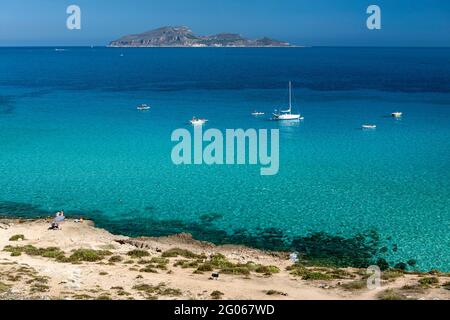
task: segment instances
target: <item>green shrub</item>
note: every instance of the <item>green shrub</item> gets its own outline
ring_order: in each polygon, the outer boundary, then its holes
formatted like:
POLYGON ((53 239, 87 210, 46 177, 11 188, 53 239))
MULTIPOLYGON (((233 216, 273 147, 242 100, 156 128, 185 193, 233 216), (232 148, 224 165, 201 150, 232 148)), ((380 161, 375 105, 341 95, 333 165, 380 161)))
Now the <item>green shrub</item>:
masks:
POLYGON ((49 258, 53 258, 59 260, 64 258, 64 252, 60 249, 56 247, 41 248, 37 248, 31 245, 27 245, 25 246, 15 246, 17 247, 10 246, 6 246, 3 250, 11 253, 11 256, 19 256, 23 253, 24 253, 31 256, 40 256, 49 258))
POLYGON ((273 289, 266 291, 266 295, 280 295, 287 296, 287 294, 283 292, 275 290, 271 290, 273 289))
POLYGON ((439 279, 436 277, 426 277, 418 280, 419 284, 419 285, 424 288, 428 288, 439 284, 439 279))
POLYGON ((450 290, 450 281, 448 281, 442 285, 443 288, 447 290, 450 290))
POLYGON ((397 279, 395 278, 403 277, 404 275, 403 271, 395 269, 389 269, 387 270, 382 272, 381 275, 381 279, 391 281, 397 279))
POLYGON ((32 278, 25 282, 28 284, 35 283, 35 282, 43 284, 47 284, 49 279, 48 277, 38 276, 33 276, 32 278))
POLYGON ((198 255, 188 250, 179 248, 172 248, 162 253, 162 257, 167 257, 165 258, 181 256, 185 258, 200 258, 205 256, 198 255))
POLYGON ((44 284, 36 283, 31 286, 30 291, 31 293, 35 293, 37 292, 41 293, 49 291, 50 287, 44 284))
POLYGON ((242 275, 249 275, 250 273, 249 269, 245 267, 237 266, 231 266, 229 267, 225 267, 221 269, 221 272, 225 274, 242 275))
POLYGON ((204 272, 213 271, 214 269, 212 264, 208 263, 204 263, 200 265, 199 265, 197 269, 197 271, 204 272))
POLYGON ((433 269, 429 271, 428 274, 437 276, 442 275, 441 271, 436 269, 433 269))
POLYGON ((168 270, 167 265, 165 264, 158 264, 154 267, 161 270, 168 270))
POLYGON ((415 294, 421 294, 425 293, 425 289, 421 286, 419 284, 416 284, 412 285, 405 285, 400 288, 400 289, 405 295, 409 296, 415 294))
POLYGON ((291 272, 289 273, 294 276, 302 276, 309 271, 302 265, 297 263, 287 267, 286 270, 291 272))
POLYGON ((121 286, 115 286, 110 288, 112 289, 110 290, 123 290, 125 289, 121 286))
POLYGON ((110 257, 109 261, 113 263, 117 262, 121 262, 123 259, 122 257, 118 255, 113 255, 115 256, 110 257))
POLYGON ((128 252, 127 255, 133 258, 140 258, 145 257, 150 255, 147 251, 143 250, 140 250, 136 249, 128 252))
POLYGON ((357 290, 367 289, 367 282, 364 280, 356 280, 354 281, 344 283, 341 285, 342 287, 343 288, 350 291, 357 290))
POLYGON ((211 295, 212 299, 217 300, 221 299, 224 294, 225 293, 223 293, 220 291, 216 290, 212 292, 211 295))
POLYGON ((325 273, 317 272, 306 272, 302 277, 303 280, 330 280, 331 278, 331 276, 325 273))
POLYGON ((85 294, 76 294, 72 296, 73 299, 78 300, 89 300, 93 299, 93 297, 89 295, 85 294))
POLYGON ((160 264, 161 264, 165 265, 169 263, 169 260, 165 258, 161 257, 152 257, 150 261, 151 263, 160 264))
POLYGON ((174 266, 181 266, 183 268, 197 268, 199 265, 199 261, 197 260, 192 260, 194 261, 188 260, 179 260, 174 263, 174 266))
POLYGON ((279 273, 280 271, 281 270, 277 267, 272 265, 267 266, 259 265, 255 270, 255 272, 260 273, 268 274, 279 273))
POLYGON ((74 250, 67 260, 69 262, 83 262, 81 261, 92 262, 99 261, 105 258, 105 256, 112 255, 111 251, 104 250, 82 249, 83 248, 74 250))
POLYGON ((14 241, 25 240, 25 236, 22 234, 16 234, 18 235, 14 235, 8 239, 10 240, 8 241, 14 241))
POLYGON ((161 283, 156 286, 154 286, 147 284, 141 284, 133 286, 134 291, 135 290, 140 291, 148 295, 157 294, 157 295, 174 296, 179 296, 182 294, 180 289, 168 288, 165 283, 161 283))
POLYGON ((405 300, 407 299, 406 296, 400 293, 393 289, 387 289, 383 291, 379 293, 378 292, 377 298, 380 300, 405 300))
POLYGON ((210 263, 214 266, 220 268, 226 268, 233 267, 233 263, 227 260, 225 256, 219 253, 216 254, 210 257, 210 263))
POLYGON ((0 293, 3 293, 9 290, 11 286, 2 282, 0 282, 0 293))
POLYGON ((355 278, 355 275, 345 270, 339 269, 333 269, 330 271, 325 272, 329 275, 334 279, 346 279, 355 278))
POLYGON ((158 273, 157 270, 155 270, 153 265, 147 265, 146 267, 139 270, 141 272, 154 273, 158 273))

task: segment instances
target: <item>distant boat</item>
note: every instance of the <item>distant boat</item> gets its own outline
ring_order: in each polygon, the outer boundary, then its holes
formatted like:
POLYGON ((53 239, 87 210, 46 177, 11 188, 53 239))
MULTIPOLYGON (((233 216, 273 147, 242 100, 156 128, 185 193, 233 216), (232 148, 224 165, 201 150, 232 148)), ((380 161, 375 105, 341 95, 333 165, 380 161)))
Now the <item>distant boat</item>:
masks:
POLYGON ((193 125, 202 125, 204 124, 209 120, 201 118, 197 118, 194 116, 189 122, 193 125))
POLYGON ((402 112, 394 112, 390 115, 393 117, 398 118, 402 117, 402 112))
POLYGON ((273 120, 301 120, 304 118, 299 114, 292 114, 292 95, 291 91, 292 91, 291 87, 291 83, 289 80, 289 108, 286 110, 281 110, 277 113, 273 113, 273 120))
POLYGON ((54 51, 58 51, 56 52, 61 51, 66 51, 66 49, 59 48, 55 48, 54 51))
POLYGON ((362 129, 376 129, 377 126, 375 125, 364 124, 363 126, 362 124, 362 129))
POLYGON ((253 117, 254 116, 260 116, 265 114, 266 113, 262 112, 255 111, 251 113, 253 117))
POLYGON ((149 105, 145 104, 141 104, 137 106, 137 109, 142 111, 143 110, 149 110, 151 107, 149 105))

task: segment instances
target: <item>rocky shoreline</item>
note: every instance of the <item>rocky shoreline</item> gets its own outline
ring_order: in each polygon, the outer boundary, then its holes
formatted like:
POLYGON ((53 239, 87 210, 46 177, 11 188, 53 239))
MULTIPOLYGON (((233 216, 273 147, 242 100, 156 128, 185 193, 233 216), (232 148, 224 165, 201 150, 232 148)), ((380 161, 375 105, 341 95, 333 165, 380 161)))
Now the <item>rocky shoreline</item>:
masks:
POLYGON ((367 288, 367 279, 370 275, 362 268, 340 268, 309 265, 301 261, 295 264, 289 260, 289 253, 264 251, 237 245, 217 245, 193 239, 189 234, 181 234, 165 237, 150 237, 132 238, 113 234, 95 227, 92 221, 77 222, 69 219, 63 223, 61 230, 47 230, 50 219, 0 219, 0 299, 202 299, 294 299, 298 300, 333 299, 450 299, 450 274, 437 271, 423 272, 409 272, 396 269, 387 269, 381 273, 381 286, 371 290, 367 288))

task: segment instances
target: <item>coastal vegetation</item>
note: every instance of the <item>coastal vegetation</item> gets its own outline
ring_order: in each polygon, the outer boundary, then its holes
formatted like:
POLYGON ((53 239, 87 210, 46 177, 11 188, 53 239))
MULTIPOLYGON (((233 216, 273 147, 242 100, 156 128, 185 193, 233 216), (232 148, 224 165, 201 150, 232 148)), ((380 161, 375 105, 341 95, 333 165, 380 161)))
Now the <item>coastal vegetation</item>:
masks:
POLYGON ((425 277, 418 280, 419 284, 419 285, 424 288, 427 288, 435 286, 439 284, 439 279, 436 277, 425 277))
POLYGON ((346 290, 351 291, 367 289, 367 281, 362 279, 358 280, 356 280, 349 282, 344 283, 340 286, 346 290))
POLYGON ((16 234, 9 238, 9 241, 20 241, 25 240, 25 236, 22 234, 16 234))
POLYGON ((164 283, 159 283, 159 284, 155 286, 148 284, 140 284, 133 286, 132 290, 136 290, 140 292, 148 299, 156 299, 159 295, 164 296, 170 296, 174 297, 182 295, 181 290, 174 288, 166 287, 168 286, 164 283))
POLYGON ((308 267, 300 263, 296 263, 286 268, 290 273, 291 275, 300 277, 304 280, 320 280, 343 279, 350 279, 355 278, 355 275, 345 270, 332 267, 323 267, 319 268, 315 267, 308 267))
POLYGON ((266 293, 266 295, 272 296, 275 295, 287 296, 287 293, 282 292, 277 290, 274 290, 270 289, 272 290, 267 290, 266 293))
POLYGON ((377 297, 380 300, 407 300, 407 297, 402 293, 397 290, 393 289, 386 289, 378 294, 377 297))
POLYGON ((10 289, 11 286, 2 282, 0 282, 0 293, 3 293, 10 289))
POLYGON ((133 258, 139 258, 146 257, 150 255, 147 251, 143 250, 140 250, 136 249, 128 252, 127 255, 133 258))
MULTIPOLYGON (((236 298, 231 284, 243 281, 251 286, 256 283, 251 294, 261 299, 267 296, 278 298, 288 297, 296 299, 299 288, 298 283, 303 282, 302 287, 318 290, 316 294, 332 295, 356 298, 363 294, 368 297, 371 293, 367 286, 367 279, 370 275, 365 268, 339 267, 322 258, 313 248, 319 248, 317 244, 329 241, 342 241, 346 250, 340 252, 339 256, 348 256, 347 251, 352 245, 367 243, 367 239, 358 241, 337 239, 326 235, 307 237, 302 243, 305 252, 299 254, 297 263, 289 263, 290 256, 288 252, 260 251, 239 246, 228 246, 218 247, 193 240, 185 235, 164 238, 162 242, 155 238, 147 240, 131 239, 127 242, 119 242, 112 234, 106 243, 102 240, 86 248, 69 245, 53 240, 55 235, 64 237, 64 233, 50 233, 39 229, 40 235, 19 245, 11 245, 9 240, 15 233, 11 233, 2 240, 3 249, 0 253, 4 260, 0 261, 0 297, 13 297, 16 293, 38 299, 45 297, 72 299, 145 299, 172 298, 207 299, 236 298), (83 289, 76 292, 70 290, 77 280, 76 271, 87 267, 90 277, 96 281, 87 286, 83 283, 83 289), (68 270, 76 273, 72 276, 66 275, 62 283, 54 281, 53 275, 68 270), (51 275, 41 268, 46 264, 52 271, 51 275), (261 290, 260 282, 265 282, 267 290, 261 290), (43 243, 42 247, 36 246, 36 238, 43 243), (56 242, 61 246, 44 246, 56 242), (77 266, 63 266, 66 262, 77 266), (182 283, 189 283, 187 291, 182 283), (171 283, 176 283, 178 288, 172 287, 171 283), (122 277, 115 277, 119 271, 122 277), (224 288, 221 283, 229 283, 224 288), (41 241, 48 235, 48 240, 41 241)), ((424 272, 407 270, 414 263, 408 261, 406 270, 400 266, 386 268, 381 274, 383 291, 372 294, 372 298, 387 300, 394 299, 416 299, 426 297, 443 297, 450 290, 450 274, 435 270, 424 272)), ((75 239, 82 236, 76 232, 69 235, 75 239)), ((71 228, 84 228, 88 226, 73 224, 71 228)), ((202 220, 209 221, 214 217, 207 216, 202 220)), ((272 230, 265 236, 278 234, 272 230)), ((89 232, 96 233, 95 229, 88 228, 89 232)), ((33 233, 26 233, 30 238, 33 233)), ((249 289, 244 285, 243 291, 249 289)))
POLYGON ((204 256, 202 255, 198 255, 188 250, 184 249, 176 248, 172 248, 162 253, 162 257, 177 257, 179 256, 187 258, 204 258, 204 256))
POLYGON ((11 256, 19 256, 23 253, 32 256, 38 256, 55 259, 60 262, 64 262, 77 263, 85 261, 88 262, 92 262, 102 260, 107 256, 113 254, 109 251, 105 250, 96 250, 80 248, 80 249, 73 250, 71 254, 67 257, 63 251, 60 248, 56 247, 38 248, 31 245, 27 245, 23 246, 6 246, 3 250, 11 253, 11 256))
POLYGON ((222 297, 224 294, 223 292, 216 290, 212 292, 211 295, 210 295, 212 299, 217 300, 222 299, 222 297))

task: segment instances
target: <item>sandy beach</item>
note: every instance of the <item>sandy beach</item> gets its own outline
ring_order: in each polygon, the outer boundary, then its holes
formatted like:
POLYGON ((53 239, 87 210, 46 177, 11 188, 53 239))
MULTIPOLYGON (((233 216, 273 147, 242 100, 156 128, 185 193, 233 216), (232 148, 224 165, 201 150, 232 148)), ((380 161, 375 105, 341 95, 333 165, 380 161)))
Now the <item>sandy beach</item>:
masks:
POLYGON ((302 300, 325 299, 450 299, 450 275, 435 271, 428 273, 408 273, 396 270, 385 271, 382 275, 381 287, 369 290, 366 285, 366 270, 349 268, 345 269, 293 266, 287 253, 267 252, 234 245, 219 246, 195 240, 187 234, 156 238, 131 238, 113 234, 95 227, 92 221, 77 222, 68 219, 61 226, 61 230, 47 230, 51 219, 28 220, 2 219, 0 225, 0 299, 218 299, 298 299, 302 300), (212 273, 218 273, 218 278, 213 278, 212 273))

